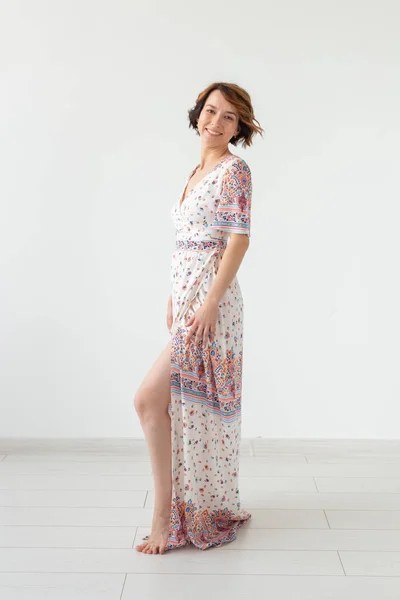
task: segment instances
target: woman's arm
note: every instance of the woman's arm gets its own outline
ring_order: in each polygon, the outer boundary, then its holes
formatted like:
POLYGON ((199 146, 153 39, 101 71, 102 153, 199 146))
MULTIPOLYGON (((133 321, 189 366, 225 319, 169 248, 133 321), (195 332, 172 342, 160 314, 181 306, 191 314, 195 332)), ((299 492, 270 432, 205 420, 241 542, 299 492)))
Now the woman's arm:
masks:
POLYGON ((167 313, 166 318, 168 331, 169 329, 170 331, 173 323, 173 312, 172 299, 172 295, 170 295, 168 299, 167 309, 167 313))
POLYGON ((206 345, 209 334, 213 341, 216 329, 216 322, 218 317, 219 303, 236 274, 249 245, 249 237, 245 234, 236 234, 231 234, 231 238, 225 250, 219 266, 218 272, 204 301, 200 308, 187 321, 186 326, 190 328, 186 337, 185 344, 188 345, 193 335, 197 344, 203 338, 203 344, 206 345))
POLYGON ((248 235, 244 234, 231 233, 229 242, 225 250, 219 266, 218 272, 206 296, 205 302, 218 305, 237 272, 250 243, 248 235))

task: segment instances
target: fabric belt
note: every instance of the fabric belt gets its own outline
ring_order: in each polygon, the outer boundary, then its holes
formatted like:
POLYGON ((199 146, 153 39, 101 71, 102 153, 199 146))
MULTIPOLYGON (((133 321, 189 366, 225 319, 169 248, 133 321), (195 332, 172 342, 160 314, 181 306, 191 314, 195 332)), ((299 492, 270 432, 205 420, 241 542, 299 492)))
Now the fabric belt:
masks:
POLYGON ((224 239, 217 239, 213 240, 196 241, 190 240, 176 240, 176 249, 180 250, 199 251, 204 251, 220 249, 220 248, 224 249, 227 245, 227 241, 224 239))

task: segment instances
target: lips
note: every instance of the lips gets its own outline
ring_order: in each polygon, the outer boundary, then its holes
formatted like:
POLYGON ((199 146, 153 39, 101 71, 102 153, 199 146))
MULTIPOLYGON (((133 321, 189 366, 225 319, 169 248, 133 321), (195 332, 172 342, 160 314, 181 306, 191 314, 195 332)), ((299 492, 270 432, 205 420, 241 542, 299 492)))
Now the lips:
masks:
POLYGON ((213 131, 208 129, 207 127, 206 130, 206 131, 212 135, 217 136, 222 135, 222 134, 217 132, 213 132, 213 131))

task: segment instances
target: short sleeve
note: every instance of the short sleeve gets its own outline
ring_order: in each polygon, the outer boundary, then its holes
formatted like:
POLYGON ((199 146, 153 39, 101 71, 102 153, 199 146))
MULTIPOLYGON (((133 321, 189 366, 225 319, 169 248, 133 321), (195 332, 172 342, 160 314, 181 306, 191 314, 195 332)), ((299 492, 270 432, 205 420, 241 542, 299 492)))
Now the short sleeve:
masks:
POLYGON ((218 202, 214 220, 210 227, 232 233, 246 234, 250 237, 251 206, 252 196, 252 180, 250 168, 243 159, 233 161, 225 171, 222 178, 221 187, 218 196, 218 202))

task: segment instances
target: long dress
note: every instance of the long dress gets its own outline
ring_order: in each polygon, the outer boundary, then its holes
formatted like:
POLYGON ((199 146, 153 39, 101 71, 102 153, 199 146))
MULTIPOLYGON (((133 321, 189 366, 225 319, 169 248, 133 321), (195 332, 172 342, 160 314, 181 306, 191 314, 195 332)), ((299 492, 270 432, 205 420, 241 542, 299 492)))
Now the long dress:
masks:
MULTIPOLYGON (((219 302, 215 336, 203 348, 203 341, 195 343, 195 335, 186 346, 185 339, 190 327, 186 327, 186 322, 203 303, 216 275, 231 233, 250 235, 250 217, 252 184, 250 168, 242 158, 231 154, 221 160, 188 194, 182 203, 180 196, 172 207, 171 215, 176 231, 176 246, 172 255, 171 270, 173 325, 171 329, 171 398, 168 410, 171 420, 172 466, 172 494, 170 528, 166 551, 190 544, 202 550, 233 541, 239 528, 251 518, 251 513, 241 508, 239 488, 239 453, 241 437, 241 413, 243 346, 243 302, 241 290, 236 275, 219 302)), ((199 165, 189 173, 184 190, 199 165)))

